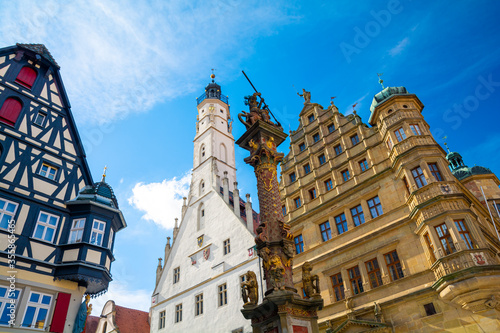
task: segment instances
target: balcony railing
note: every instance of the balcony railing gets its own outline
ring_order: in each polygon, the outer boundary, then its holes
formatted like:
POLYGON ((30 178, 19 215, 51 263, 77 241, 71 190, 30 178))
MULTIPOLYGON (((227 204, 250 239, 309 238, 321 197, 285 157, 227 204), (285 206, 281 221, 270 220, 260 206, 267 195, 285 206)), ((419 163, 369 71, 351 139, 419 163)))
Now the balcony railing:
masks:
POLYGON ((411 136, 406 139, 396 144, 392 149, 390 155, 391 162, 394 162, 397 157, 401 154, 413 148, 413 147, 420 146, 436 144, 435 143, 430 136, 411 136))
POLYGON ((399 110, 396 112, 389 116, 384 119, 381 128, 381 134, 385 136, 387 129, 395 123, 402 119, 413 118, 422 118, 421 113, 415 110, 410 110, 402 111, 404 110, 399 110))
POLYGON ((490 249, 484 248, 474 249, 459 251, 440 258, 431 266, 431 269, 434 273, 437 280, 443 277, 468 268, 478 266, 497 265, 498 261, 492 253, 490 249))
POLYGON ((203 101, 206 99, 216 99, 220 100, 225 103, 228 104, 228 96, 222 95, 220 92, 216 93, 212 93, 204 92, 201 96, 197 98, 197 105, 198 105, 203 101))
POLYGON ((451 182, 433 182, 426 185, 415 191, 409 196, 408 201, 408 206, 412 212, 417 206, 435 198, 436 197, 442 195, 456 194, 460 192, 458 188, 455 183, 451 182))

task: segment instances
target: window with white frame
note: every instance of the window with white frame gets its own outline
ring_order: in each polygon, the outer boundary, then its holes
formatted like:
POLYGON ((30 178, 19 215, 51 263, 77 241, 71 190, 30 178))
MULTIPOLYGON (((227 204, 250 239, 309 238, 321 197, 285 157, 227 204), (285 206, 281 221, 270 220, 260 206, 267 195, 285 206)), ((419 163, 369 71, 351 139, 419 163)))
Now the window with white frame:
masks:
POLYGON ((85 223, 85 219, 83 218, 81 219, 77 219, 73 220, 71 229, 68 241, 68 243, 74 243, 81 242, 82 240, 85 223))
POLYGON ((15 203, 4 199, 0 199, 0 228, 7 229, 10 222, 13 218, 17 210, 18 204, 15 203))
POLYGON ((38 218, 33 236, 34 238, 42 240, 49 242, 53 242, 55 237, 56 232, 59 219, 59 217, 55 215, 47 213, 42 211, 39 215, 38 218))
POLYGON ((37 292, 31 292, 29 298, 24 315, 21 326, 39 329, 45 329, 48 323, 49 313, 52 300, 53 296, 37 292))
POLYGON ((19 301, 20 289, 10 289, 6 286, 0 286, 0 315, 1 313, 0 321, 0 325, 9 325, 9 321, 11 320, 10 314, 10 310, 15 308, 17 304, 17 299, 19 301), (15 304, 11 303, 14 299, 15 304))
POLYGON ((90 239, 90 243, 95 245, 102 246, 106 223, 102 221, 96 220, 93 221, 91 236, 90 239))
POLYGON ((55 180, 56 175, 57 171, 57 168, 46 163, 43 163, 41 169, 40 167, 39 175, 40 175, 49 179, 54 180, 55 180))

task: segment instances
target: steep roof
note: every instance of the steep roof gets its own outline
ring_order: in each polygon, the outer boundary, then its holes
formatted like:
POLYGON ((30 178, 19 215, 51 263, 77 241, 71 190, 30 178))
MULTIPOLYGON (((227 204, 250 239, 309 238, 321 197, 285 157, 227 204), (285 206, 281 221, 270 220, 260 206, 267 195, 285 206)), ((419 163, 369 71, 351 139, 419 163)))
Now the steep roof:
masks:
POLYGON ((115 305, 116 314, 115 318, 115 322, 118 329, 120 333, 149 333, 150 331, 149 316, 148 312, 127 308, 121 306, 115 305))
POLYGON ((60 68, 59 66, 49 51, 45 46, 44 44, 27 44, 17 43, 16 45, 19 47, 32 51, 40 55, 49 61, 58 68, 60 68))
POLYGON ((85 332, 88 333, 95 333, 97 329, 98 324, 100 319, 100 317, 94 316, 88 316, 86 320, 85 332))

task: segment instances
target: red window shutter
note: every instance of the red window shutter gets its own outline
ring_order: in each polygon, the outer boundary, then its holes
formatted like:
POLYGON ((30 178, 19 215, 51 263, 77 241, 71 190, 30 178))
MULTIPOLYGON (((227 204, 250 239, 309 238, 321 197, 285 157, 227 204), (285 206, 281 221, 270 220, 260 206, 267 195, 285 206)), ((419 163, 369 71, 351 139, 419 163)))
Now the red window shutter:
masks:
POLYGON ((50 328, 50 332, 59 333, 63 333, 65 325, 67 314, 71 296, 71 294, 65 293, 58 293, 57 299, 51 324, 50 328))
POLYGON ((29 67, 26 66, 21 69, 15 81, 20 84, 30 89, 31 89, 32 86, 37 76, 37 72, 33 69, 29 67))
POLYGON ((1 121, 7 124, 14 126, 20 113, 22 108, 22 103, 18 100, 13 98, 10 98, 6 99, 0 110, 0 121, 1 121))

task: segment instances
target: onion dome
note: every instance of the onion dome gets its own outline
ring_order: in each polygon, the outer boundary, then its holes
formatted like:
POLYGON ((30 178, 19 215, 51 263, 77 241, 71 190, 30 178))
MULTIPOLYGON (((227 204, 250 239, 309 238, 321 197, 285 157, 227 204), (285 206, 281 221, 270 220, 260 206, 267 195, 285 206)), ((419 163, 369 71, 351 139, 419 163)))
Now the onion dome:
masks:
POLYGON ((447 161, 448 159, 450 170, 451 168, 452 173, 457 179, 461 180, 468 177, 473 175, 488 174, 494 173, 488 168, 480 166, 475 166, 470 168, 464 164, 462 157, 458 152, 449 152, 446 156, 447 161))
POLYGON ((106 172, 104 171, 102 180, 91 185, 85 186, 79 193, 75 200, 90 200, 104 204, 113 208, 119 209, 117 200, 113 190, 110 185, 105 182, 106 172))

